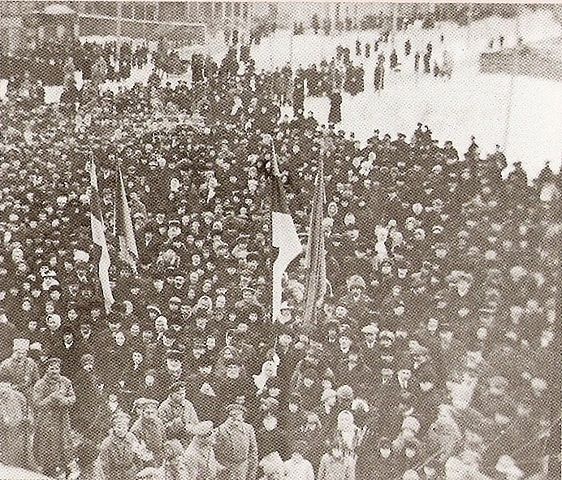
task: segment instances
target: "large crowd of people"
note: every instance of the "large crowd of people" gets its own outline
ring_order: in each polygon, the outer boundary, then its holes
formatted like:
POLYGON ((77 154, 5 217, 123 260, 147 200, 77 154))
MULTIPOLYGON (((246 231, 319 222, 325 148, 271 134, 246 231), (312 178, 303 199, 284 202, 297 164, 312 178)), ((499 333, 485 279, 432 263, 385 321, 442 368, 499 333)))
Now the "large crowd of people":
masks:
POLYGON ((439 143, 421 123, 410 138, 377 130, 364 146, 333 124, 321 126, 304 108, 304 90, 288 66, 283 73, 289 82, 274 82, 275 72, 256 72, 249 58, 242 70, 235 54, 220 64, 202 59, 192 86, 182 82, 174 87, 154 74, 147 84, 112 93, 89 81, 63 104, 22 103, 19 95, 9 96, 3 106, 0 163, 0 462, 32 469, 57 478, 122 480, 137 478, 254 480, 258 479, 326 480, 491 478, 505 480, 532 476, 542 470, 542 450, 551 420, 548 401, 555 386, 554 331, 559 232, 552 205, 559 178, 548 167, 530 184, 520 164, 504 179, 506 159, 500 150, 484 156, 474 138, 467 152, 461 155, 450 142, 439 143), (324 161, 326 193, 324 222, 328 291, 312 322, 303 321, 307 269, 303 255, 287 271, 280 317, 271 319, 270 180, 274 150, 278 160, 293 219, 305 245, 318 162, 324 161), (110 275, 115 303, 105 311, 90 224, 92 159, 98 171, 98 187, 111 259, 110 275), (114 220, 117 165, 123 172, 139 254, 136 269, 119 259, 114 220), (294 119, 281 114, 282 105, 294 106, 294 119))

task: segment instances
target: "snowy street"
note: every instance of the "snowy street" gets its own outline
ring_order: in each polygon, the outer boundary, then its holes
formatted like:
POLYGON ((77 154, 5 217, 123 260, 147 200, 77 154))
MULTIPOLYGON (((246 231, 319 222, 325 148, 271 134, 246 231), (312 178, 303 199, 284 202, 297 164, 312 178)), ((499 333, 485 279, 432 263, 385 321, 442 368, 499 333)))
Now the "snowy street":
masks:
MULTIPOLYGON (((371 54, 371 58, 355 57, 355 40, 363 42, 369 39, 371 46, 377 38, 376 32, 351 32, 331 37, 309 34, 292 37, 293 47, 289 49, 292 35, 280 31, 275 37, 266 39, 253 50, 258 67, 265 69, 281 65, 292 58, 287 52, 293 52, 292 64, 306 66, 313 62, 318 63, 324 58, 331 59, 338 44, 349 47, 355 64, 363 63, 365 70, 365 92, 354 97, 343 93, 341 129, 355 133, 357 139, 365 140, 378 128, 382 132, 412 134, 418 121, 426 124, 431 128, 436 138, 452 141, 460 151, 465 151, 473 134, 483 153, 492 152, 498 143, 504 149, 510 163, 521 161, 531 177, 537 176, 545 161, 550 161, 555 170, 559 169, 562 155, 562 116, 555 112, 562 112, 562 90, 558 82, 518 76, 512 80, 509 75, 482 74, 478 70, 479 53, 487 50, 489 38, 504 35, 507 48, 516 45, 516 21, 494 17, 463 27, 450 23, 442 24, 431 30, 423 30, 417 25, 405 32, 397 32, 395 42, 401 68, 400 72, 387 72, 384 92, 376 94, 372 85, 376 55, 371 54), (422 49, 431 40, 436 55, 440 55, 439 36, 444 35, 446 48, 455 59, 452 80, 437 79, 427 75, 414 73, 414 52, 422 49), (404 42, 409 38, 412 44, 412 54, 404 59, 404 42), (512 97, 511 109, 507 106, 512 97)), ((524 41, 530 43, 561 36, 561 27, 550 15, 539 12, 522 14, 519 20, 520 33, 524 41)), ((304 109, 313 111, 320 122, 327 122, 330 102, 325 98, 307 98, 304 109)), ((383 50, 388 58, 390 41, 383 50)))
MULTIPOLYGON (((372 47, 379 34, 374 31, 344 32, 340 35, 306 34, 294 37, 289 31, 279 31, 251 48, 258 70, 280 67, 289 61, 294 68, 332 59, 338 45, 350 47, 353 64, 362 64, 365 70, 365 92, 353 97, 343 92, 342 121, 339 127, 362 141, 370 137, 375 129, 394 135, 399 132, 411 135, 418 122, 429 125, 436 138, 452 141, 460 151, 465 151, 470 142, 470 136, 474 135, 483 153, 493 152, 497 143, 504 149, 510 163, 522 161, 530 177, 535 177, 547 160, 555 170, 559 169, 562 156, 562 114, 562 90, 558 82, 527 77, 512 77, 506 74, 484 74, 479 72, 478 61, 480 53, 487 50, 489 40, 504 35, 507 48, 516 45, 517 28, 524 41, 531 43, 560 36, 562 27, 548 12, 523 12, 518 20, 493 17, 462 27, 452 23, 441 23, 431 30, 424 30, 417 24, 404 31, 395 32, 394 44, 398 55, 399 71, 393 72, 387 68, 384 91, 376 94, 373 87, 373 75, 377 54, 384 51, 387 60, 392 48, 392 41, 382 45, 378 52, 371 51, 371 58, 355 57, 355 41, 360 40, 364 52, 364 42, 368 40, 372 47), (425 49, 428 42, 432 42, 435 58, 440 58, 445 48, 454 61, 452 79, 439 79, 414 71, 414 53, 425 49), (409 38, 413 50, 407 58, 404 54, 404 43, 409 38), (445 42, 439 42, 442 34, 445 42)), ((321 124, 328 121, 329 99, 308 97, 305 102, 305 111, 312 111, 321 124)), ((150 65, 142 69, 133 69, 131 77, 124 82, 129 87, 136 82, 146 82, 150 73, 150 65)), ((226 50, 219 36, 209 40, 209 49, 219 60, 226 50)), ((63 87, 46 87, 47 103, 58 101, 63 87)), ((106 87, 114 90, 124 83, 109 82, 106 87)), ((5 95, 5 82, 0 80, 0 97, 5 95)), ((77 74, 77 85, 81 88, 81 78, 77 74)), ((189 72, 185 77, 189 82, 189 72)))

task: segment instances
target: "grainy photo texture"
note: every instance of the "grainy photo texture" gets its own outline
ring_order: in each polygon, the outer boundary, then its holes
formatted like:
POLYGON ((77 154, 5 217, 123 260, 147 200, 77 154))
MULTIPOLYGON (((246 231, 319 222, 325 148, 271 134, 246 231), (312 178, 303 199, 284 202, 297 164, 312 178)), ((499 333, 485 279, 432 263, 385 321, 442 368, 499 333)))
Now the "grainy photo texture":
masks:
POLYGON ((559 5, 436 3, 93 1, 0 1, 0 480, 560 480, 561 315, 560 298, 562 111, 562 9, 559 5))

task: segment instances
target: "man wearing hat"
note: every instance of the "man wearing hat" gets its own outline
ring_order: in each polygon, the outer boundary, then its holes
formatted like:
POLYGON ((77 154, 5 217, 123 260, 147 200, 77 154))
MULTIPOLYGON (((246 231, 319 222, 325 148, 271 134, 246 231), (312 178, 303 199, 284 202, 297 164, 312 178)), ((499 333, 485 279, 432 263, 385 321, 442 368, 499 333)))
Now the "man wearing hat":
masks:
POLYGON ((30 343, 28 339, 18 338, 13 340, 13 351, 12 356, 4 360, 0 365, 0 377, 8 378, 14 388, 25 395, 29 401, 31 398, 31 391, 36 382, 39 380, 39 371, 37 363, 33 359, 28 357, 30 343))
POLYGON ((404 353, 399 357, 397 367, 397 371, 396 375, 399 389, 399 395, 403 400, 407 400, 414 395, 415 389, 414 384, 415 380, 412 376, 412 362, 409 354, 404 353))
POLYGON ((177 382, 181 382, 186 380, 187 374, 183 367, 183 358, 184 354, 178 350, 168 350, 166 353, 166 366, 158 371, 157 376, 158 383, 162 391, 159 397, 162 401, 168 393, 171 386, 177 382))
POLYGON ((92 412, 98 412, 101 405, 105 400, 102 394, 101 386, 102 382, 99 378, 95 368, 94 354, 86 353, 80 357, 80 367, 76 374, 73 382, 76 396, 76 401, 71 410, 72 427, 77 431, 88 436, 89 432, 88 430, 93 427, 93 423, 101 423, 92 412))
POLYGON ((73 329, 70 325, 66 325, 61 328, 62 338, 62 342, 53 349, 51 354, 62 359, 62 374, 73 381, 80 364, 80 359, 82 352, 78 343, 75 339, 75 334, 73 329))
POLYGON ((100 468, 106 480, 132 480, 136 478, 136 474, 141 470, 143 455, 138 440, 129 430, 130 419, 129 415, 119 411, 112 418, 112 428, 108 436, 102 441, 98 458, 100 468))
POLYGON ((253 426, 243 421, 247 410, 243 405, 237 404, 232 404, 227 407, 228 417, 225 422, 218 427, 216 434, 216 444, 215 451, 217 459, 224 469, 221 475, 221 479, 228 480, 255 480, 257 475, 258 452, 255 432, 253 426))
POLYGON ((254 390, 253 385, 248 376, 244 371, 241 361, 235 358, 226 360, 225 365, 225 373, 223 378, 221 378, 217 381, 215 390, 217 395, 217 398, 226 404, 234 402, 241 397, 247 400, 253 395, 254 390))
POLYGON ((238 312, 243 313, 249 309, 256 309, 256 308, 260 311, 261 317, 263 314, 264 308, 259 302, 256 298, 256 290, 249 286, 245 286, 241 289, 242 291, 242 299, 235 303, 235 308, 238 312))
POLYGON ((191 436, 193 428, 199 422, 197 414, 193 405, 186 397, 186 382, 180 381, 172 384, 169 388, 169 393, 167 398, 162 402, 158 408, 158 415, 163 422, 166 430, 166 437, 168 440, 173 439, 184 441, 191 436))
POLYGON ((200 422, 193 426, 192 431, 193 437, 184 454, 184 459, 186 468, 185 473, 185 479, 196 480, 214 480, 218 478, 219 473, 222 469, 221 465, 217 462, 214 451, 214 437, 213 422, 209 421, 200 422))
POLYGON ((131 428, 131 432, 143 447, 146 453, 146 457, 143 466, 159 467, 162 462, 162 458, 166 436, 166 432, 164 424, 158 415, 159 400, 144 398, 136 401, 137 406, 140 411, 140 416, 134 423, 131 428))
POLYGON ((57 469, 65 470, 72 459, 71 454, 72 444, 70 418, 69 410, 76 400, 75 394, 70 380, 61 375, 61 360, 57 358, 50 358, 46 364, 46 372, 42 378, 37 381, 32 390, 32 400, 35 411, 34 455, 42 474, 54 476, 57 469))
POLYGON ((359 351, 366 365, 374 367, 376 364, 377 359, 379 355, 379 351, 377 342, 376 338, 379 330, 376 324, 370 323, 372 324, 367 325, 361 329, 361 333, 363 334, 363 338, 359 345, 359 351))
POLYGON ((366 284, 363 278, 359 275, 353 275, 348 278, 347 283, 348 293, 342 298, 340 302, 347 307, 350 317, 364 324, 367 316, 372 304, 372 299, 365 294, 366 284))

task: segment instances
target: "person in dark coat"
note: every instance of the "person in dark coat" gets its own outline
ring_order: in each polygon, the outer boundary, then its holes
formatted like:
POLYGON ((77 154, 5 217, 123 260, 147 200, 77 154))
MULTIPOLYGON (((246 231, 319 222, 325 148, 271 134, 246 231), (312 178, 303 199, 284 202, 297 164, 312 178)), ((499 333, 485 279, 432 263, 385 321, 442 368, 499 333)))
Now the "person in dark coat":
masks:
POLYGON ((108 435, 102 442, 100 447, 99 462, 100 468, 104 476, 108 480, 133 480, 142 467, 142 460, 139 455, 138 441, 134 434, 129 431, 130 418, 127 414, 120 413, 113 416, 113 427, 108 435))
POLYGON ((304 109, 305 90, 304 83, 303 79, 296 79, 295 82, 293 96, 293 113, 294 117, 302 116, 304 109))
POLYGON ((384 87, 384 79, 385 73, 384 62, 384 58, 381 56, 379 56, 378 64, 375 68, 374 75, 374 81, 375 91, 381 91, 384 87))
MULTIPOLYGON (((373 444, 376 438, 372 438, 369 442, 369 431, 364 438, 362 444, 357 448, 356 480, 372 480, 374 471, 376 474, 376 478, 385 479, 395 479, 398 472, 395 455, 392 451, 390 438, 382 437, 379 440, 375 450, 373 444)), ((374 434, 370 434, 374 437, 374 434)))
POLYGON ((261 427, 257 429, 256 434, 258 449, 258 458, 261 459, 274 452, 278 452, 282 459, 287 459, 289 454, 289 436, 278 424, 277 416, 271 412, 267 412, 269 413, 263 418, 261 427))
POLYGON ((72 427, 85 436, 95 418, 92 412, 97 412, 103 399, 100 387, 101 382, 95 370, 94 357, 91 353, 85 353, 80 360, 81 368, 75 373, 75 385, 76 403, 71 410, 72 427))
POLYGON ((330 108, 328 120, 330 124, 336 125, 341 122, 341 110, 342 98, 341 94, 338 90, 334 90, 330 96, 330 108))

